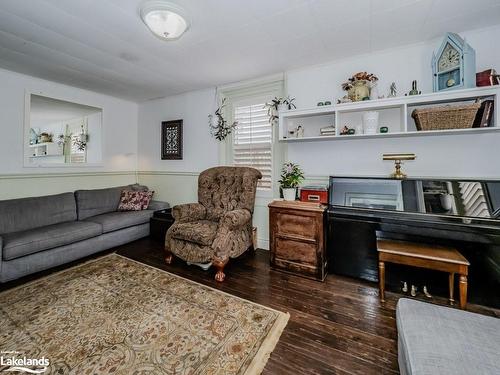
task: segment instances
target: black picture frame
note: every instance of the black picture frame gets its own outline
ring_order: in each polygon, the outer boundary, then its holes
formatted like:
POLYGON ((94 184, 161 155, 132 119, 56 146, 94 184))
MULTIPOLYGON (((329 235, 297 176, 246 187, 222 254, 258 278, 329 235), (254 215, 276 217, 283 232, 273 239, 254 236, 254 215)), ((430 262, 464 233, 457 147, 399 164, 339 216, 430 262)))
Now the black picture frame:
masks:
POLYGON ((183 136, 182 131, 183 125, 183 121, 181 118, 180 120, 166 121, 161 122, 161 160, 182 160, 183 156, 183 136))

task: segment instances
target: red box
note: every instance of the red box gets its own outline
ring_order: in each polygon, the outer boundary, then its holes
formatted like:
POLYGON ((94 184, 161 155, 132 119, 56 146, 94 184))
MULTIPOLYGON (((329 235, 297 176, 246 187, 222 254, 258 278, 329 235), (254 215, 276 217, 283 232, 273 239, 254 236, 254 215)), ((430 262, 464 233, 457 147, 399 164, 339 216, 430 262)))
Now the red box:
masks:
POLYGON ((305 186, 300 189, 300 201, 309 202, 317 202, 323 204, 328 204, 328 188, 324 186, 305 186))
POLYGON ((477 87, 488 86, 499 85, 500 83, 500 75, 498 75, 494 69, 489 69, 482 72, 476 73, 476 85, 477 87))

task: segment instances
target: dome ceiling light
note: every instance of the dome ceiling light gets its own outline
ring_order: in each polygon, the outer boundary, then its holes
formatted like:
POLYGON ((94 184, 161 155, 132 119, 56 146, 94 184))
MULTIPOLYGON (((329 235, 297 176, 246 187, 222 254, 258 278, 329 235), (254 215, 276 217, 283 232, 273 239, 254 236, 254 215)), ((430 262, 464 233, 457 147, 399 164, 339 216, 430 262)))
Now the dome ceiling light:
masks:
POLYGON ((190 24, 185 11, 181 7, 169 2, 158 0, 154 0, 150 1, 147 1, 142 4, 140 10, 140 14, 143 21, 151 31, 155 35, 163 40, 175 40, 181 37, 186 31, 189 28, 190 24))

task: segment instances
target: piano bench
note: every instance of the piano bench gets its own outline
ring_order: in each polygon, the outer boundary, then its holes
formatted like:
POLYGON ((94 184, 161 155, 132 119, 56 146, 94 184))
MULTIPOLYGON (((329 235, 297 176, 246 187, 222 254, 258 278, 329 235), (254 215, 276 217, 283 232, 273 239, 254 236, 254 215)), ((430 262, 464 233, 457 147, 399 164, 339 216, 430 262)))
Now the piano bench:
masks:
POLYGON ((454 277, 455 273, 460 275, 459 287, 460 291, 460 308, 465 309, 467 301, 467 279, 469 262, 455 248, 435 245, 383 239, 377 239, 377 246, 379 266, 379 294, 381 302, 385 302, 385 262, 411 266, 445 272, 449 273, 449 298, 451 305, 454 301, 454 277))

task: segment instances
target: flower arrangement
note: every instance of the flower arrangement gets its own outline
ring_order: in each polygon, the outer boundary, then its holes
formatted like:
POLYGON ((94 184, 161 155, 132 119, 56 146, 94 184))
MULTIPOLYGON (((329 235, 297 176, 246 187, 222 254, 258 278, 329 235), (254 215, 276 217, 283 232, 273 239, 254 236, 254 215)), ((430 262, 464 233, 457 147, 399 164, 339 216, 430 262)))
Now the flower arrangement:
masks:
POLYGON ((298 187, 298 185, 302 182, 304 178, 304 174, 299 165, 291 162, 288 162, 283 165, 281 173, 281 179, 278 181, 283 189, 294 188, 298 187))
POLYGON ((222 113, 225 106, 225 97, 221 104, 215 112, 215 118, 212 114, 208 115, 210 132, 212 136, 214 136, 217 140, 222 141, 229 135, 230 135, 237 125, 236 121, 229 125, 225 119, 222 113))
POLYGON ((372 83, 372 84, 378 81, 378 77, 373 74, 365 72, 358 72, 348 79, 348 81, 342 84, 342 88, 344 91, 348 91, 354 86, 354 82, 358 81, 362 81, 368 83, 372 83))
POLYGON ((65 145, 66 144, 71 141, 71 135, 67 136, 60 134, 57 138, 57 143, 59 147, 64 147, 65 145))

